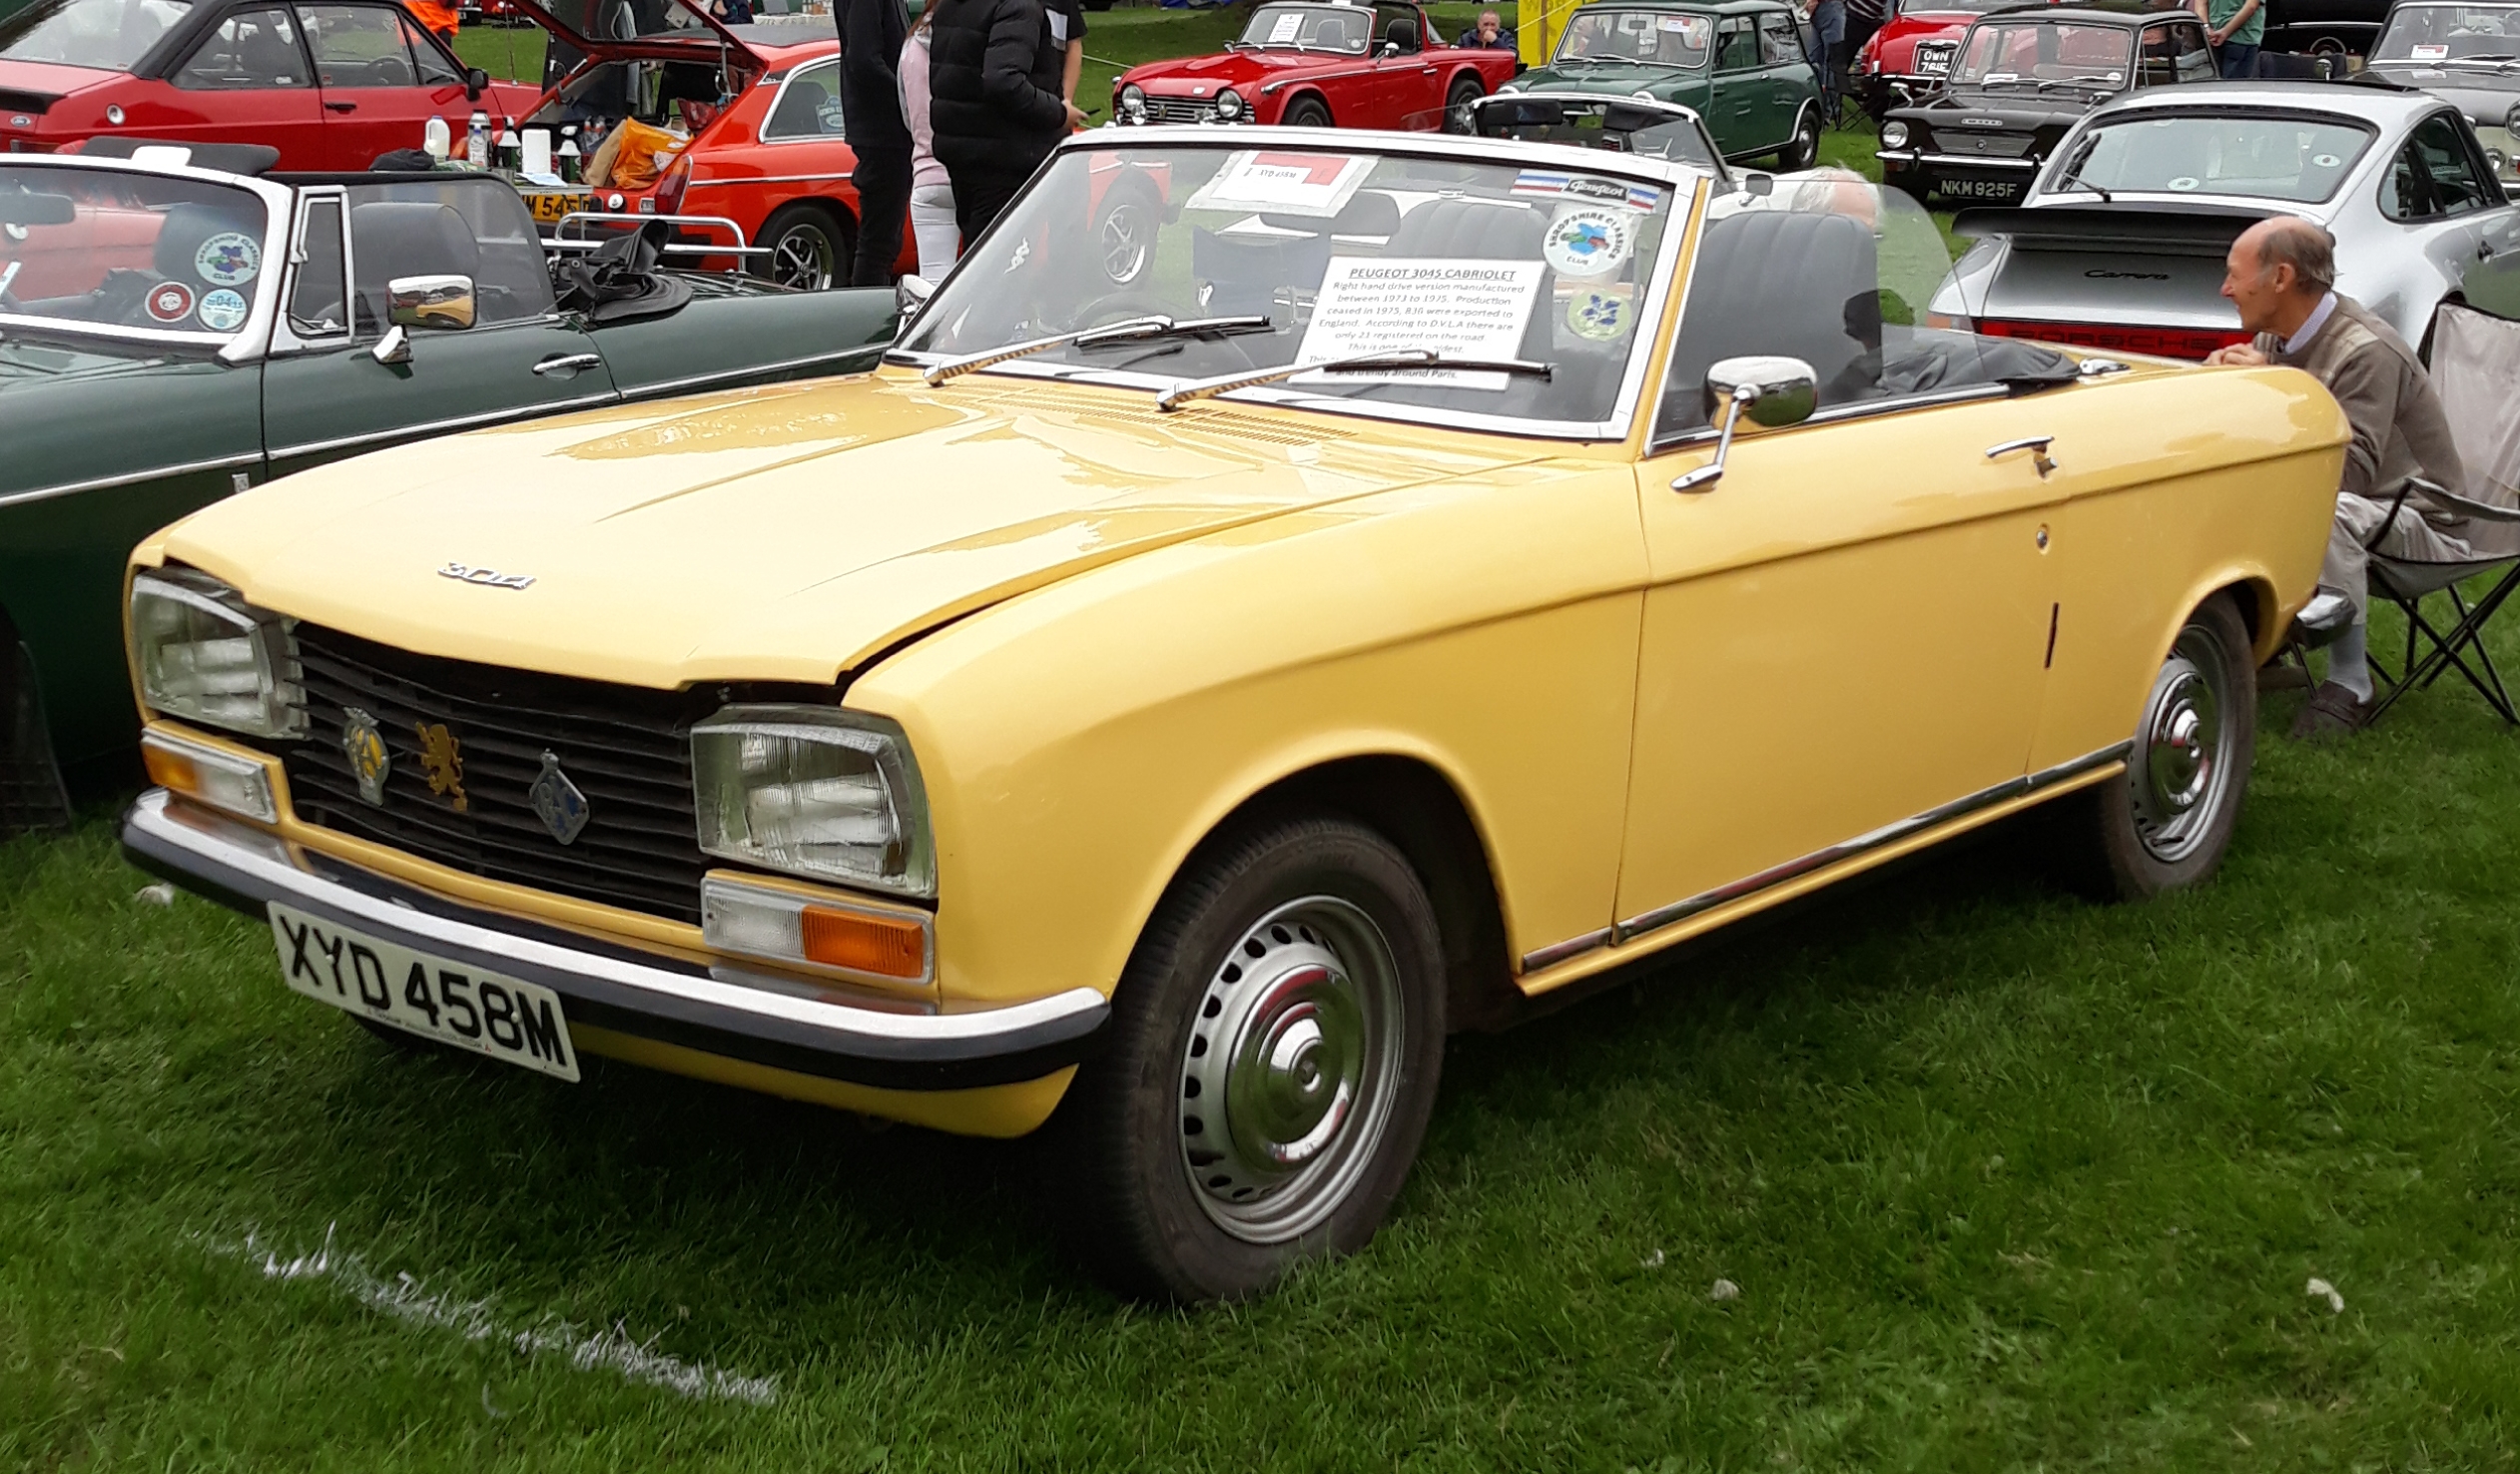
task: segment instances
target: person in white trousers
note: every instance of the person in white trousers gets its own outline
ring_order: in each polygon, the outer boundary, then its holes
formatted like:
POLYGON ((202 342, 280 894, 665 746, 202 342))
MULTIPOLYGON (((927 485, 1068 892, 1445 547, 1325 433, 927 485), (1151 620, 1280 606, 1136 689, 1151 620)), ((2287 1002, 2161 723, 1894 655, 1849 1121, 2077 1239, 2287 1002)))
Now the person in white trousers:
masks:
POLYGON ((919 261, 919 275, 931 283, 942 281, 957 257, 959 240, 953 193, 946 169, 936 159, 930 113, 930 57, 932 4, 924 9, 906 41, 898 70, 902 91, 903 115, 913 134, 913 174, 909 213, 919 261))

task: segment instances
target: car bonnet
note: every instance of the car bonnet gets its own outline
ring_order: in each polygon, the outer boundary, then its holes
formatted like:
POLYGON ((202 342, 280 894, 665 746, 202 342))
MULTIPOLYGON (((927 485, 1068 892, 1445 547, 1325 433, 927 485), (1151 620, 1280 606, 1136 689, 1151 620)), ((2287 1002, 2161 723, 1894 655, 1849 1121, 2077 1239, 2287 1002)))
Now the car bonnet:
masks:
POLYGON ((888 373, 621 408, 459 435, 312 470, 210 507, 161 535, 162 553, 230 580, 256 601, 285 613, 424 653, 663 688, 709 679, 830 680, 924 628, 1102 564, 1217 530, 1415 483, 1479 475, 1543 457, 1550 447, 1500 438, 1377 431, 1308 414, 1213 404, 1158 418, 1146 394, 1025 381, 963 380, 932 390, 914 374, 888 373), (531 580, 524 587, 487 586, 442 573, 451 566, 531 580))

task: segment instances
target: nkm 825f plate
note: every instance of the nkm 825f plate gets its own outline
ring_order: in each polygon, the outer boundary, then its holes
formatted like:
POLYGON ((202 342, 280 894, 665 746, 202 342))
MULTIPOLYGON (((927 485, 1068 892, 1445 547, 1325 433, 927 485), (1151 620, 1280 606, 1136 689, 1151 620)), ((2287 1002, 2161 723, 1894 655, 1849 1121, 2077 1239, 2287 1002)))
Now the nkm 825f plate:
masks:
POLYGON ((268 907, 286 981, 292 989, 356 1015, 461 1049, 571 1082, 579 1080, 578 1065, 559 997, 544 987, 432 958, 276 903, 268 907))

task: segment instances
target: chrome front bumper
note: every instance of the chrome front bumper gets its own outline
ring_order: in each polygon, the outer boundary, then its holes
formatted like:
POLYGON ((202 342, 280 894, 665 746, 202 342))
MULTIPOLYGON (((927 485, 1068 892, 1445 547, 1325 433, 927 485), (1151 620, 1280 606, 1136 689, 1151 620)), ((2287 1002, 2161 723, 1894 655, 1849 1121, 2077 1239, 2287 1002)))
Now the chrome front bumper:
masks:
POLYGON ((561 995, 570 1022, 781 1070, 880 1088, 934 1091, 1015 1083, 1039 1078, 1078 1061, 1109 1013, 1102 995, 1083 987, 1023 1004, 958 1012, 763 968, 691 961, 468 905, 308 849, 155 788, 138 799, 124 820, 121 838, 126 855, 139 867, 263 921, 275 901, 427 955, 539 984, 561 995))

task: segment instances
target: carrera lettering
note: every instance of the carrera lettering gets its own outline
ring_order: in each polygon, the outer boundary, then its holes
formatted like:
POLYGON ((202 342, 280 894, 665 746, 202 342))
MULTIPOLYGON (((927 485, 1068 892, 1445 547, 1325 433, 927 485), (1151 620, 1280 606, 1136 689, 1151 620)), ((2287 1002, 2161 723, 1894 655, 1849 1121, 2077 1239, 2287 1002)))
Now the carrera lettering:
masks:
POLYGON ((2084 273, 2087 279, 2102 280, 2167 281, 2171 278, 2168 273, 2153 273, 2120 271, 2105 269, 2091 269, 2084 273))

